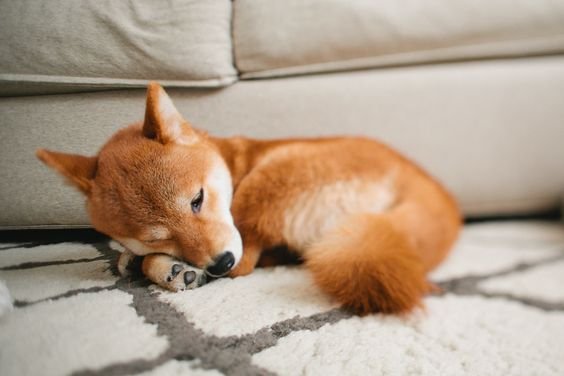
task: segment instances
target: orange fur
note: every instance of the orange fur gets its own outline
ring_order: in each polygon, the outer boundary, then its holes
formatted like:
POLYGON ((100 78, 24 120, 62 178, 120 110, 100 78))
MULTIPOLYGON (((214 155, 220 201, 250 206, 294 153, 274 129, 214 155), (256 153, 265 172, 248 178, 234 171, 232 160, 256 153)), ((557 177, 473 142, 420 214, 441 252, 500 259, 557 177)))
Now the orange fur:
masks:
POLYGON ((85 157, 77 155, 70 155, 62 153, 50 152, 44 149, 38 149, 35 155, 44 163, 52 167, 68 179, 69 183, 74 185, 85 194, 89 194, 91 189, 91 181, 95 175, 97 160, 93 157, 85 157))
POLYGON ((311 271, 316 282, 324 291, 336 298, 339 303, 361 314, 373 312, 394 313, 402 313, 421 305, 421 296, 429 290, 425 277, 425 269, 421 259, 404 236, 395 229, 391 220, 383 216, 361 214, 344 219, 343 224, 306 252, 306 264, 311 271))
POLYGON ((66 177, 87 195, 89 213, 95 228, 117 239, 125 239, 141 249, 136 253, 165 253, 204 269, 226 245, 233 232, 220 207, 226 193, 209 182, 211 171, 225 171, 230 175, 233 193, 230 211, 243 243, 243 256, 230 276, 246 275, 254 270, 263 249, 287 245, 300 257, 304 258, 318 285, 344 305, 360 313, 379 311, 389 313, 407 312, 421 304, 421 297, 430 289, 424 276, 445 257, 456 238, 460 224, 460 216, 455 202, 445 189, 416 165, 382 143, 362 137, 342 137, 311 139, 257 140, 243 137, 215 138, 195 129, 181 117, 162 88, 154 83, 149 86, 145 121, 120 131, 109 140, 96 157, 89 158, 41 150, 37 153, 40 159, 66 177), (206 201, 201 213, 183 211, 173 202, 178 196, 193 198, 201 188, 206 192, 206 201))

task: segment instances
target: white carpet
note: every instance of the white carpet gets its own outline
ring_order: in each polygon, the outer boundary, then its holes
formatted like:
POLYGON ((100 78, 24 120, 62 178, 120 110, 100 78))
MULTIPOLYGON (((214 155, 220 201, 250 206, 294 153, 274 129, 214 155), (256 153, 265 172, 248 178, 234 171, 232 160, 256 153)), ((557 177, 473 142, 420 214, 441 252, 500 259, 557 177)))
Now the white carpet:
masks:
POLYGON ((404 318, 376 315, 360 318, 338 309, 333 302, 315 288, 306 270, 298 266, 258 270, 248 277, 218 280, 199 289, 180 293, 165 292, 140 280, 119 279, 114 266, 116 253, 109 242, 38 244, 0 244, 0 280, 4 281, 14 301, 14 308, 10 308, 8 291, 0 284, 0 375, 216 375, 220 374, 243 375, 277 374, 282 375, 564 375, 564 225, 550 222, 499 222, 468 225, 451 257, 431 276, 445 291, 426 298, 426 309, 404 318))

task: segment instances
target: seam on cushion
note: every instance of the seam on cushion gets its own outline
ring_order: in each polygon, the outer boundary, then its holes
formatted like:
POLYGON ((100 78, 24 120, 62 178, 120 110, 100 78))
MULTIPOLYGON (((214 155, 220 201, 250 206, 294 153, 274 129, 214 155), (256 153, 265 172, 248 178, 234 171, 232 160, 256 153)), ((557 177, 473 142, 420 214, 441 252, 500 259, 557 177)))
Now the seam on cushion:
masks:
POLYGON ((548 55, 552 55, 564 52, 564 34, 555 34, 530 38, 510 39, 491 42, 451 45, 434 48, 418 49, 407 51, 339 60, 333 60, 308 64, 296 65, 252 71, 241 69, 237 60, 235 65, 242 73, 239 78, 246 79, 253 79, 297 75, 336 71, 341 71, 349 69, 376 68, 436 63, 442 61, 461 61, 511 57, 524 57, 548 55), (424 56, 425 53, 437 54, 442 52, 451 53, 466 53, 472 55, 472 48, 480 47, 493 48, 497 47, 513 48, 516 43, 524 41, 536 41, 542 39, 547 43, 551 43, 555 45, 536 52, 533 46, 529 48, 533 51, 523 52, 505 51, 493 53, 481 53, 474 56, 424 56))
POLYGON ((23 230, 44 229, 92 229, 93 227, 88 224, 70 224, 66 225, 62 224, 40 224, 36 225, 0 225, 0 231, 11 230, 23 230))
MULTIPOLYGON (((0 84, 17 84, 34 85, 47 87, 51 87, 55 86, 73 88, 94 89, 109 88, 133 88, 146 87, 147 83, 152 80, 146 79, 130 79, 108 78, 79 77, 65 76, 32 75, 24 74, 11 74, 0 74, 0 84)), ((157 80, 163 85, 169 87, 192 88, 211 88, 224 87, 232 84, 238 80, 238 75, 217 78, 197 81, 193 80, 157 80)), ((2 93, 9 95, 10 91, 7 90, 2 93)), ((29 90, 29 94, 33 94, 34 90, 29 90)))

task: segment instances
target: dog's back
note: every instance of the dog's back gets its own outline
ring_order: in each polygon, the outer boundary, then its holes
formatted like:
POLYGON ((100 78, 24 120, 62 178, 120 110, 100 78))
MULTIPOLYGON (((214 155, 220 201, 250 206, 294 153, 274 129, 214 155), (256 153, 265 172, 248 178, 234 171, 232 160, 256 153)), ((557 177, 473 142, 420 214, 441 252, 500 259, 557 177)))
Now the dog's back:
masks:
MULTIPOLYGON (((248 140, 246 147, 238 147, 239 152, 255 153, 252 158, 247 155, 243 158, 254 162, 237 187, 232 209, 237 225, 245 242, 259 244, 261 248, 285 244, 304 258, 318 285, 341 303, 361 313, 376 311, 391 312, 405 312, 420 304, 421 296, 430 289, 424 275, 444 258, 456 238, 460 224, 460 216, 455 202, 443 188, 419 168, 383 144, 365 138, 333 138, 316 140, 260 141, 248 140)), ((243 263, 235 274, 245 274, 249 271, 243 263)), ((246 247, 245 252, 253 250, 246 247)))

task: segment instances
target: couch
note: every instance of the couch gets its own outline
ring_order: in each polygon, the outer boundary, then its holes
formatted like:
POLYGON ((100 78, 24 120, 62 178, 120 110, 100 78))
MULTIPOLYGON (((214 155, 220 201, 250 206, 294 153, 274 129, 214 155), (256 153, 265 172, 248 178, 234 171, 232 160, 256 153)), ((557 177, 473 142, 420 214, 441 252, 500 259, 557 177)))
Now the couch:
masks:
POLYGON ((182 113, 192 124, 220 137, 241 134, 260 138, 349 134, 374 136, 396 147, 445 183, 458 199, 466 217, 532 213, 559 208, 564 190, 564 2, 547 0, 478 0, 409 2, 357 0, 171 0, 167 1, 55 0, 0 0, 0 229, 74 227, 90 226, 81 195, 35 159, 36 147, 92 155, 115 130, 143 118, 145 87, 149 80, 157 80, 164 85, 182 113))

